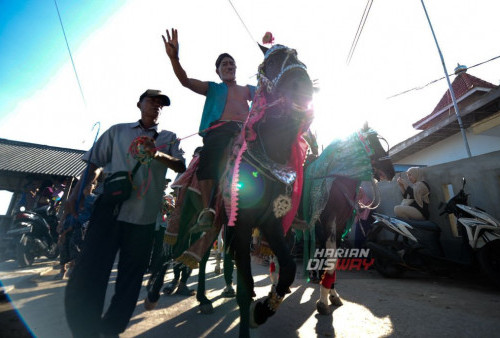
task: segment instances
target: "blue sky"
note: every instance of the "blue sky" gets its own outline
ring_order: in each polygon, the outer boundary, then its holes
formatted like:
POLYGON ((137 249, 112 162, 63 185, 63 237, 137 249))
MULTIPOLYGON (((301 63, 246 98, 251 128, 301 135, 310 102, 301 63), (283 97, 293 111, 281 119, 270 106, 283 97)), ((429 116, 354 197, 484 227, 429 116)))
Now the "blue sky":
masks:
MULTIPOLYGON (((41 89, 69 58, 67 49, 55 5, 54 0, 0 0, 0 80, 2 87, 0 94, 0 121, 15 108, 16 104, 24 98, 32 95, 36 90, 41 89)), ((118 10, 123 1, 115 0, 87 0, 83 1, 59 0, 57 2, 72 51, 77 50, 83 41, 104 23, 114 12, 118 10)), ((68 86, 72 85, 78 90, 76 79, 74 83, 68 83, 68 86)), ((75 58, 77 66, 79 60, 75 58)))
MULTIPOLYGON (((213 62, 221 52, 228 52, 236 58, 238 84, 256 84, 255 72, 263 57, 255 43, 268 31, 274 32, 275 42, 295 47, 313 79, 319 79, 321 91, 315 98, 315 120, 312 126, 322 145, 352 133, 366 121, 394 146, 417 133, 412 124, 430 113, 447 89, 446 81, 388 100, 389 96, 426 83, 443 76, 443 70, 420 0, 393 0, 375 1, 350 64, 346 65, 346 59, 367 1, 281 0, 231 0, 251 34, 252 39, 227 0, 192 0, 178 1, 152 0, 115 0, 91 1, 57 0, 87 103, 84 107, 73 71, 53 0, 0 0, 0 137, 9 139, 88 150, 93 139, 92 127, 95 122, 101 122, 101 132, 113 124, 138 120, 136 103, 140 93, 149 88, 161 89, 171 97, 172 105, 164 110, 160 121, 161 125, 183 137, 197 131, 204 98, 182 87, 175 77, 165 53, 161 37, 167 27, 179 28, 181 62, 190 77, 208 81, 218 81, 213 62)), ((469 66, 500 55, 498 17, 500 2, 491 0, 427 0, 426 5, 450 73, 458 62, 469 66)), ((500 59, 473 69, 469 73, 497 85, 500 81, 500 59)), ((182 145, 189 156, 202 140, 196 136, 183 141, 182 145)))
MULTIPOLYGON (((247 31, 228 0, 187 0, 177 1, 155 0, 57 0, 87 104, 83 103, 71 64, 53 0, 0 0, 0 138, 87 150, 94 136, 91 129, 95 122, 101 122, 101 133, 114 123, 135 121, 140 116, 136 105, 140 93, 149 88, 161 89, 171 97, 172 105, 164 109, 159 124, 183 137, 197 131, 204 98, 179 85, 166 56, 161 36, 167 28, 179 28, 181 62, 190 77, 208 81, 218 81, 213 63, 221 52, 229 52, 237 61, 237 79, 239 84, 256 84, 255 72, 263 57, 256 44, 268 30, 274 34, 275 42, 296 48, 301 59, 307 65, 311 77, 319 80, 321 90, 315 97, 315 118, 311 129, 318 134, 319 144, 326 146, 334 139, 344 137, 358 129, 366 121, 394 146, 417 133, 412 124, 430 113, 447 89, 446 81, 441 81, 425 88, 388 100, 389 96, 426 83, 443 76, 443 69, 420 0, 375 0, 350 65, 345 62, 366 4, 365 0, 350 1, 300 0, 231 0, 252 36, 247 31)), ((498 14, 500 10, 500 2, 496 0, 427 0, 426 5, 450 73, 458 62, 469 66, 500 55, 498 14)), ((469 70, 471 74, 497 85, 500 81, 500 60, 469 70)), ((196 135, 181 142, 189 160, 194 149, 202 143, 196 135)))

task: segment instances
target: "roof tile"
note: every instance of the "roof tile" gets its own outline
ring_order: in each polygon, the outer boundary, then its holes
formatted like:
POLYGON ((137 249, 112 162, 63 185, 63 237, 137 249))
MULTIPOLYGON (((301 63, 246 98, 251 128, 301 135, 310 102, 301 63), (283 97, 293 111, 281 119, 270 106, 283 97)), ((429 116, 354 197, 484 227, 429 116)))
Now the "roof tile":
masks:
MULTIPOLYGON (((458 74, 452 83, 452 87, 457 101, 460 101, 460 98, 464 97, 466 94, 476 88, 483 88, 490 89, 498 87, 488 82, 471 75, 465 72, 461 72, 463 73, 458 74)), ((452 104, 451 95, 449 89, 448 89, 443 96, 432 112, 432 113, 424 117, 418 121, 413 124, 413 127, 419 129, 426 129, 426 126, 416 127, 424 121, 433 119, 439 115, 441 111, 452 104)))

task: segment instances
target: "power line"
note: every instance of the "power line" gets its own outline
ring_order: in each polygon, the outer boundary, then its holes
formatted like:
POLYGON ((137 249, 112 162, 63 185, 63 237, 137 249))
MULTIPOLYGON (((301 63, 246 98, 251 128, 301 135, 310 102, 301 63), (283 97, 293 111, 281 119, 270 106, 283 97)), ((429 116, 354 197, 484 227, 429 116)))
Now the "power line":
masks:
POLYGON ((252 42, 254 42, 256 41, 250 31, 241 17, 231 1, 232 0, 228 0, 228 1, 239 19, 242 24, 246 30, 248 34, 252 40, 252 42))
POLYGON ((64 26, 61 17, 56 0, 54 0, 54 2, 57 12, 60 23, 69 54, 74 71, 79 88, 83 101, 86 107, 86 101, 84 96, 83 91, 77 72, 75 65, 70 48, 65 32, 64 26))
POLYGON ((373 0, 368 0, 366 5, 356 33, 352 43, 351 46, 346 63, 349 64, 351 60, 362 32, 372 6, 373 2, 373 0))
MULTIPOLYGON (((446 78, 444 75, 443 77, 439 78, 428 83, 422 86, 415 87, 393 95, 389 97, 386 99, 390 99, 407 93, 416 90, 420 90, 430 85, 446 78)), ((479 63, 469 67, 466 69, 470 69, 484 64, 494 60, 500 58, 500 55, 479 63)), ((448 74, 448 76, 451 76, 455 74, 453 74, 448 74)))

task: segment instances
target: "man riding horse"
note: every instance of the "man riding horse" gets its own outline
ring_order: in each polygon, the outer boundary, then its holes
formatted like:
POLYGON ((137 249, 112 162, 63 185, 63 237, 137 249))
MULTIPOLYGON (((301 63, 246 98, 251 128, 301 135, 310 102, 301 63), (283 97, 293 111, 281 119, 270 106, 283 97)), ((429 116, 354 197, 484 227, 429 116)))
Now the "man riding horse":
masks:
POLYGON ((247 118, 249 110, 248 102, 252 100, 255 88, 249 85, 245 86, 238 85, 236 81, 236 64, 234 58, 226 53, 220 54, 216 61, 216 73, 223 82, 217 83, 189 78, 179 61, 179 52, 178 33, 176 29, 171 29, 171 36, 167 29, 167 39, 163 38, 167 54, 171 62, 175 74, 181 84, 196 93, 206 96, 199 132, 203 139, 204 145, 200 155, 200 161, 197 173, 203 205, 203 209, 198 218, 198 231, 208 230, 213 224, 215 216, 214 204, 215 200, 215 195, 221 172, 226 162, 226 150, 231 141, 240 131, 243 123, 247 118))

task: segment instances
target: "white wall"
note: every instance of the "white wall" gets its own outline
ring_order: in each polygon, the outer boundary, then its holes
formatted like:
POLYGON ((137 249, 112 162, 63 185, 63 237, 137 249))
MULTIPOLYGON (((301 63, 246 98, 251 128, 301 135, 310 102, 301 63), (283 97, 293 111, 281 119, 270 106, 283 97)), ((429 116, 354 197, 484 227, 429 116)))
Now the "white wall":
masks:
MULTIPOLYGON (((397 161, 398 164, 435 165, 449 162, 461 159, 467 158, 467 154, 462 135, 460 132, 452 136, 412 155, 397 161)), ((466 134, 472 156, 480 155, 500 150, 500 126, 496 126, 481 134, 475 135, 467 129, 466 134)))

